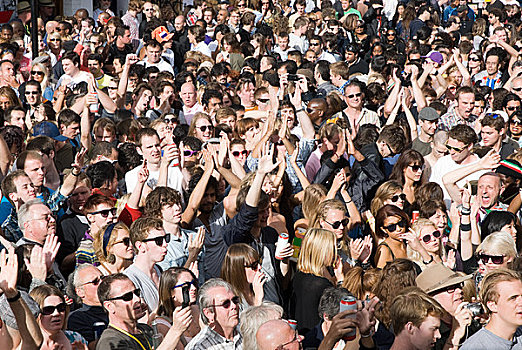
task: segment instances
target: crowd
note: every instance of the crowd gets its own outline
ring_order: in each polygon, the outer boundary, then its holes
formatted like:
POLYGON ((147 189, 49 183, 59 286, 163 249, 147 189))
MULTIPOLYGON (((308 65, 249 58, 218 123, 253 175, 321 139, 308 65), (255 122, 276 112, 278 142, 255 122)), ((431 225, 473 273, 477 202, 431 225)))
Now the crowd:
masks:
POLYGON ((0 349, 86 350, 131 349, 244 350, 339 349, 419 350, 430 349, 497 350, 522 349, 522 225, 522 5, 514 0, 494 0, 476 3, 465 0, 356 0, 185 0, 181 2, 130 0, 126 10, 117 14, 115 1, 98 0, 92 13, 79 8, 72 17, 59 16, 54 0, 39 0, 37 14, 22 0, 11 22, 0 26, 0 225, 0 349), (37 16, 37 37, 31 35, 31 16, 37 16))

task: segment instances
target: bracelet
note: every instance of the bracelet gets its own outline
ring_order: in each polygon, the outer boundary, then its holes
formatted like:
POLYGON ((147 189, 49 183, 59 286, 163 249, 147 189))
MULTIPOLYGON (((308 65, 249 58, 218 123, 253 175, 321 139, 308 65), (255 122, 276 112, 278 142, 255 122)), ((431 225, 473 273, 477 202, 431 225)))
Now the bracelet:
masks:
POLYGON ((462 207, 461 212, 462 215, 470 215, 471 213, 471 209, 469 208, 462 207))
POLYGON ((461 222, 460 227, 460 229, 463 231, 471 231, 472 227, 471 229, 471 225, 470 223, 466 224, 462 224, 461 222))
POLYGON ((423 259, 422 262, 426 265, 427 265, 433 262, 434 261, 434 257, 433 256, 429 256, 431 257, 429 261, 425 262, 423 259))
POLYGON ((304 108, 299 108, 301 109, 297 109, 295 113, 297 114, 298 113, 304 111, 304 108))
POLYGON ((80 172, 77 174, 74 173, 74 171, 71 171, 71 175, 75 177, 78 177, 79 176, 81 172, 80 172))
POLYGON ((10 303, 12 303, 18 301, 20 299, 21 295, 20 291, 17 290, 17 294, 13 297, 10 298, 6 297, 7 301, 10 303))
POLYGON ((345 202, 345 204, 348 204, 353 202, 354 201, 350 199, 350 200, 345 202))

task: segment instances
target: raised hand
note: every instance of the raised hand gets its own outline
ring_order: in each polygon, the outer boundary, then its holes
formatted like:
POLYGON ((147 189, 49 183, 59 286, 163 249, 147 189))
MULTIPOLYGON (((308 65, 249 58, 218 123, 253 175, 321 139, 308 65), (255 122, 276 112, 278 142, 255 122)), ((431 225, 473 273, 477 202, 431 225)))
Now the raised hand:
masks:
POLYGON ((87 154, 87 149, 83 147, 82 147, 80 151, 76 154, 74 162, 71 166, 73 168, 77 171, 77 173, 81 172, 82 168, 83 168, 85 159, 85 155, 87 154))
POLYGON ((302 106, 302 95, 301 97, 302 90, 299 84, 298 83, 295 88, 294 94, 290 96, 290 101, 294 106, 296 109, 300 109, 302 106))
POLYGON ((202 152, 202 157, 204 161, 204 171, 212 171, 214 168, 214 157, 212 156, 212 152, 216 153, 215 152, 215 150, 210 151, 205 149, 203 149, 202 152))
POLYGON ((188 269, 193 273, 197 280, 199 278, 199 274, 198 261, 196 260, 190 264, 188 269))
POLYGON ((58 240, 57 236, 53 234, 54 235, 48 235, 45 240, 42 250, 42 253, 45 259, 45 266, 47 267, 47 271, 51 271, 52 269, 52 265, 54 262, 60 246, 61 244, 58 240))
POLYGON ((47 274, 48 270, 46 264, 45 256, 43 253, 43 248, 39 246, 35 245, 32 249, 30 259, 24 258, 25 265, 33 278, 38 279, 43 281, 47 278, 47 274))
POLYGON ((374 314, 376 305, 379 303, 379 298, 375 297, 370 300, 365 302, 364 307, 357 311, 356 315, 356 319, 359 330, 361 334, 367 334, 373 331, 376 323, 376 320, 374 314))
POLYGON ((355 260, 359 260, 364 248, 364 243, 363 239, 359 238, 356 239, 351 241, 350 244, 350 250, 351 258, 355 260))
POLYGON ((147 160, 144 159, 142 165, 142 166, 137 175, 138 182, 143 184, 144 182, 145 184, 149 177, 149 171, 147 167, 147 160))
POLYGON ((370 257, 372 251, 373 245, 373 240, 371 235, 367 235, 363 240, 363 247, 359 257, 359 261, 363 263, 367 263, 370 257))
POLYGON ((445 266, 453 270, 455 268, 456 260, 456 254, 454 249, 451 249, 445 258, 444 256, 443 258, 443 262, 445 266))
POLYGON ((340 190, 343 186, 345 186, 347 181, 346 174, 343 168, 341 170, 334 178, 332 182, 332 188, 337 190, 336 192, 340 190))
POLYGON ((290 158, 290 163, 292 164, 296 164, 297 159, 299 152, 299 143, 297 143, 295 149, 294 147, 294 152, 292 154, 290 158))
POLYGON ((186 307, 182 309, 179 305, 174 311, 172 317, 172 328, 182 334, 182 333, 186 331, 192 322, 193 319, 190 307, 186 307))
POLYGON ((263 175, 265 175, 269 173, 273 170, 279 165, 280 161, 278 161, 274 163, 273 158, 274 151, 275 147, 274 145, 271 145, 267 142, 264 147, 263 151, 262 156, 259 161, 258 166, 257 172, 263 175))
POLYGON ((10 247, 7 254, 5 249, 3 249, 0 255, 0 289, 5 293, 7 298, 15 297, 17 294, 17 288, 16 290, 18 271, 18 262, 14 247, 10 247))
POLYGON ((401 239, 405 239, 410 247, 414 250, 418 252, 419 252, 425 249, 424 248, 417 237, 415 233, 410 228, 409 231, 407 231, 399 235, 400 240, 401 239))
POLYGON ((499 153, 495 152, 496 151, 492 149, 482 158, 479 161, 483 169, 496 169, 499 165, 500 160, 501 162, 501 157, 499 153))
POLYGON ((260 267, 255 273, 253 283, 252 281, 252 286, 256 303, 257 305, 261 304, 264 297, 264 291, 263 287, 266 281, 266 277, 264 273, 260 270, 262 269, 260 267))
POLYGON ((193 235, 189 235, 188 247, 189 255, 195 258, 198 256, 201 251, 203 247, 205 236, 205 230, 203 226, 199 227, 197 232, 193 239, 192 236, 193 235))

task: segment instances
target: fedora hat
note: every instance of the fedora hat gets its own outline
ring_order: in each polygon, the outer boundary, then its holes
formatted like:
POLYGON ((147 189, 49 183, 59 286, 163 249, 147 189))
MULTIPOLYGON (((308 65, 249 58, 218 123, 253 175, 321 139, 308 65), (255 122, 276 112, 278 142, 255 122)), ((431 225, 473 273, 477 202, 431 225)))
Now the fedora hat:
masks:
POLYGON ((17 5, 17 12, 20 13, 31 11, 31 6, 29 2, 27 1, 20 1, 17 5))
POLYGON ((417 286, 425 292, 429 294, 453 285, 459 284, 473 277, 470 275, 462 276, 447 267, 442 263, 439 263, 428 266, 422 273, 417 276, 416 281, 417 286))
POLYGON ((55 3, 51 0, 39 0, 38 2, 40 6, 45 7, 55 7, 55 3))

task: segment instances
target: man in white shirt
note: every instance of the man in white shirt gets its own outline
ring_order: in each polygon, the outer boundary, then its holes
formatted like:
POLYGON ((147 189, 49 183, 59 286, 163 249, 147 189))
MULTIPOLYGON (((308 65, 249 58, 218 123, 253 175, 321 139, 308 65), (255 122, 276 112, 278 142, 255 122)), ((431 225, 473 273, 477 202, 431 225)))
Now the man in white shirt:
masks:
POLYGON ((273 49, 274 53, 276 53, 280 55, 281 61, 286 61, 288 58, 288 52, 290 51, 289 40, 289 34, 286 32, 281 32, 277 37, 277 43, 278 45, 273 49))
POLYGON ((146 58, 136 64, 142 65, 146 68, 153 66, 157 67, 160 71, 167 71, 174 74, 173 68, 170 64, 163 60, 161 56, 162 52, 162 48, 160 44, 155 40, 151 39, 152 40, 147 41, 145 45, 146 53, 146 58))
POLYGON ((294 28, 293 32, 289 34, 289 46, 299 51, 303 54, 307 51, 309 46, 308 41, 306 35, 307 30, 308 32, 309 20, 305 17, 299 17, 294 24, 294 28))
POLYGON ((191 82, 187 82, 182 85, 179 95, 183 103, 183 107, 182 116, 180 114, 180 121, 190 125, 193 117, 196 113, 200 112, 204 112, 204 108, 197 100, 197 96, 196 89, 195 85, 191 82))
POLYGON ((84 81, 88 81, 89 78, 88 73, 80 70, 80 58, 78 54, 74 52, 67 52, 62 56, 61 60, 63 69, 65 74, 61 76, 57 84, 57 87, 61 86, 62 83, 66 83, 71 89, 79 83, 84 81))

